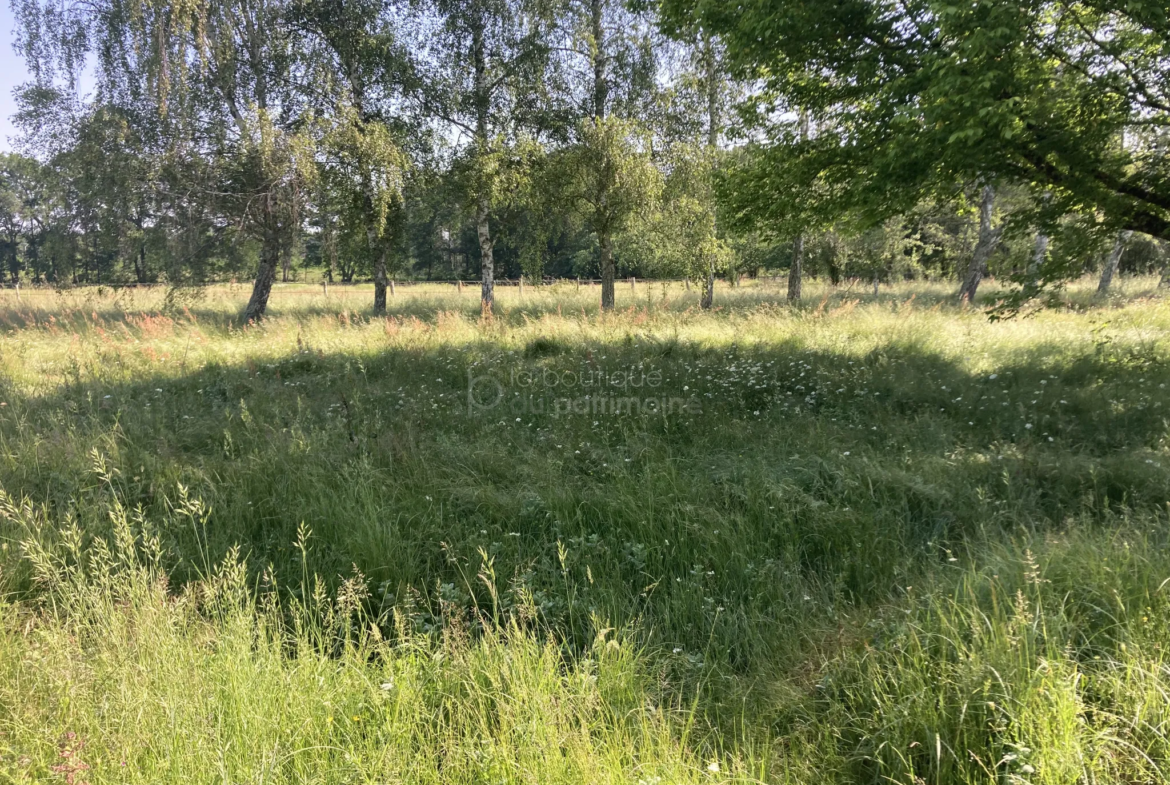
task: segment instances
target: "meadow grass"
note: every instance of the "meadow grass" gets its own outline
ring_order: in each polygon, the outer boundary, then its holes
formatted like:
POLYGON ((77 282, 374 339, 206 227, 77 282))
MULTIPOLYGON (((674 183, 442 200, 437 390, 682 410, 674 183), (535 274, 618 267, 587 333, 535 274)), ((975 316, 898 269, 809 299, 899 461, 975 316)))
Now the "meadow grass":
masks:
POLYGON ((1090 281, 1071 287, 1054 309, 1003 322, 955 306, 950 283, 910 283, 888 288, 810 286, 803 308, 786 307, 779 282, 755 281, 724 290, 709 314, 680 283, 619 286, 618 312, 599 314, 595 288, 570 284, 501 291, 498 317, 483 321, 472 287, 400 286, 386 318, 371 318, 367 288, 277 287, 266 323, 242 328, 235 321, 247 292, 229 285, 191 293, 93 289, 0 296, 0 782, 126 782, 1133 783, 1165 781, 1170 763, 1170 545, 1167 541, 1170 311, 1152 279, 1123 279, 1110 300, 1094 298, 1090 281))

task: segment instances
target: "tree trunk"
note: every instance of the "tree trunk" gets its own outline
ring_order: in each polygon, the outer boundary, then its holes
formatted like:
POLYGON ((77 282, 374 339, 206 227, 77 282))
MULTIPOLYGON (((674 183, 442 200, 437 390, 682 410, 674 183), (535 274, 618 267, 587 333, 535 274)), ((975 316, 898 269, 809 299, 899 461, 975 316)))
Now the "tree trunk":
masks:
POLYGON ((146 283, 146 249, 145 242, 140 244, 138 251, 134 256, 134 261, 135 279, 138 284, 142 284, 146 283))
POLYGON ((615 272, 611 241, 607 231, 600 234, 600 255, 602 286, 602 293, 601 306, 603 310, 612 310, 615 306, 615 272))
POLYGON ((494 309, 494 248, 490 231, 489 216, 487 201, 486 197, 481 197, 477 203, 476 215, 477 223, 477 231, 481 254, 482 285, 481 290, 481 306, 483 314, 491 314, 494 309))
POLYGON ((993 229, 992 223, 995 195, 994 187, 986 184, 982 190, 980 209, 980 219, 979 236, 963 283, 959 295, 960 302, 973 304, 988 261, 998 246, 1002 238, 1002 229, 993 229))
MULTIPOLYGON (((794 248, 793 259, 789 274, 787 298, 789 303, 795 304, 800 302, 802 295, 804 253, 805 249, 805 238, 803 232, 794 239, 794 248)), ((807 112, 801 111, 799 118, 799 138, 801 142, 807 141, 809 134, 809 118, 807 112)))
POLYGON ((275 278, 277 269, 280 263, 281 247, 278 236, 272 229, 265 233, 261 249, 259 266, 252 293, 244 314, 244 323, 259 322, 265 315, 271 291, 275 278))
POLYGON ((1046 259, 1050 243, 1050 239, 1048 235, 1041 230, 1037 235, 1032 259, 1027 270, 1027 275, 1029 283, 1033 283, 1038 277, 1046 259))
MULTIPOLYGON (((704 49, 703 54, 705 71, 707 98, 707 145, 710 153, 714 153, 718 145, 721 120, 719 110, 719 95, 717 77, 717 58, 712 37, 708 34, 704 39, 704 49)), ((713 307, 715 278, 714 262, 709 263, 705 283, 700 300, 701 310, 709 310, 713 307)), ((718 237, 718 223, 716 215, 714 223, 715 233, 718 237)))
POLYGON ((1098 287, 1097 294, 1102 296, 1107 294, 1118 269, 1120 261, 1126 246, 1133 233, 1129 231, 1122 231, 1116 238, 1112 249, 1104 265, 1098 287))
POLYGON ((387 306, 387 291, 388 285, 387 262, 388 249, 383 244, 376 258, 374 273, 374 285, 375 289, 374 304, 374 314, 379 315, 385 314, 387 306))
POLYGON ((805 240, 803 234, 797 236, 794 242, 794 255, 788 278, 788 285, 787 298, 790 303, 799 303, 802 297, 803 269, 803 264, 805 240))
POLYGON ((700 307, 704 310, 710 310, 713 306, 715 275, 714 264, 708 266, 707 276, 704 285, 700 301, 700 307))
MULTIPOLYGON (((489 117, 491 93, 487 70, 484 11, 481 6, 472 25, 472 52, 474 72, 474 97, 476 112, 476 142, 480 156, 486 155, 489 141, 489 117)), ((481 190, 476 199, 476 216, 477 232, 481 255, 482 288, 481 293, 481 313, 490 315, 494 310, 494 249, 490 226, 490 216, 489 185, 485 182, 480 182, 477 187, 481 190)), ((482 171, 479 176, 485 177, 482 171)))
POLYGON ((282 250, 281 258, 282 278, 282 282, 287 283, 290 281, 290 274, 293 251, 293 245, 290 241, 282 250))
POLYGON ((323 243, 328 259, 328 267, 326 272, 327 278, 329 283, 334 283, 337 263, 337 247, 336 238, 333 232, 333 225, 332 220, 327 218, 324 224, 323 237, 323 243))

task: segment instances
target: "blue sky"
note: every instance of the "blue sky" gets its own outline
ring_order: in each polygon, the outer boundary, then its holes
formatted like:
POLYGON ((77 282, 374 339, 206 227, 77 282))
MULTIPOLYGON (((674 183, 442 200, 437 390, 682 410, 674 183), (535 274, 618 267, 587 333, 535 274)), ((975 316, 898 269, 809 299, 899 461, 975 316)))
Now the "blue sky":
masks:
POLYGON ((0 0, 0 66, 0 150, 7 152, 13 148, 9 139, 15 132, 10 119, 15 110, 15 102, 12 94, 14 89, 28 79, 27 70, 22 59, 13 50, 13 33, 14 21, 12 12, 7 0, 0 0))

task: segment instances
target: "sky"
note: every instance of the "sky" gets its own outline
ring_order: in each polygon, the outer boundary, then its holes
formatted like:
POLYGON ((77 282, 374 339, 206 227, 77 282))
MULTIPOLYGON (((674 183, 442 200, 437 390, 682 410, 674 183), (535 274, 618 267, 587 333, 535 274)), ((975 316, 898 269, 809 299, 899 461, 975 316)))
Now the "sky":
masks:
POLYGON ((14 29, 14 19, 9 3, 4 0, 0 0, 0 151, 7 152, 12 150, 10 138, 16 133, 11 121, 11 116, 16 110, 13 92, 16 87, 28 80, 28 73, 23 61, 13 50, 14 29))

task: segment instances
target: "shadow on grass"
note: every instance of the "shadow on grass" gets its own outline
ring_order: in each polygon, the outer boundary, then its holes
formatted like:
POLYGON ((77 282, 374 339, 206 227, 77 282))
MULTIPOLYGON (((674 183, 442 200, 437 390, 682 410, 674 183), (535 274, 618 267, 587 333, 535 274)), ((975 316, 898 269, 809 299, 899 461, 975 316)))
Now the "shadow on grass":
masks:
POLYGON ((528 597, 543 620, 583 646, 594 632, 591 616, 640 625, 658 643, 700 653, 720 640, 718 657, 740 670, 773 649, 799 619, 889 598, 922 568, 983 539, 1061 527, 1070 519, 1107 523, 1132 512, 1154 514, 1170 496, 1170 473, 1160 457, 1167 429, 1170 374, 1159 354, 1120 347, 1052 368, 1042 348, 989 376, 972 376, 954 363, 912 345, 892 345, 863 356, 808 351, 793 343, 712 349, 679 341, 622 340, 611 343, 540 339, 513 355, 485 340, 478 345, 395 349, 357 356, 301 350, 268 364, 210 365, 178 377, 147 378, 125 385, 78 381, 52 394, 25 400, 8 388, 0 418, 0 483, 9 494, 48 505, 53 521, 73 514, 97 532, 105 525, 87 512, 87 496, 101 491, 92 471, 93 450, 108 456, 120 496, 152 515, 173 505, 180 483, 211 506, 205 530, 164 531, 177 582, 238 545, 255 571, 270 567, 284 586, 297 583, 304 567, 333 579, 361 569, 387 605, 411 601, 426 624, 440 624, 443 606, 518 611, 528 597), (302 522, 313 531, 310 565, 302 565, 294 542, 302 522), (469 379, 478 379, 477 393, 503 391, 499 405, 468 404, 469 379), (659 372, 659 385, 636 390, 623 374, 659 372), (550 387, 545 372, 577 377, 572 393, 550 387), (499 585, 497 600, 477 575, 488 564, 499 585), (586 375, 611 381, 586 389, 586 375))

